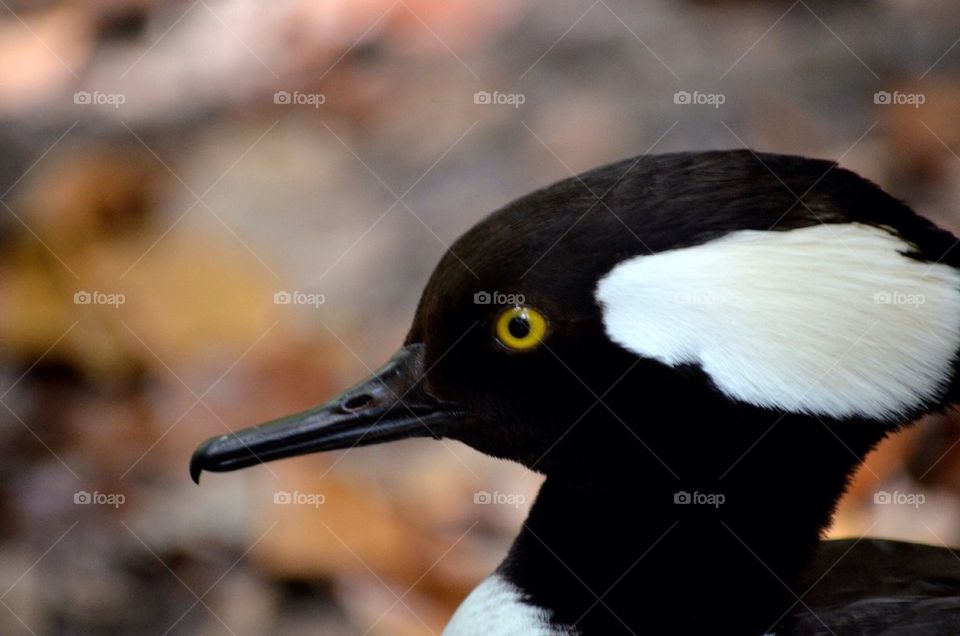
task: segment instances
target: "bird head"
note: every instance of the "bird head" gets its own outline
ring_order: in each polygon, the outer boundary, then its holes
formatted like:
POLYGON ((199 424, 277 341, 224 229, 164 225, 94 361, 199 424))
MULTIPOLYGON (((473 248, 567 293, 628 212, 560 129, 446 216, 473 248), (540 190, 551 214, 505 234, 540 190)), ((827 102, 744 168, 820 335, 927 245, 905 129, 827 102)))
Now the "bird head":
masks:
POLYGON ((724 466, 772 424, 785 421, 800 439, 815 427, 866 440, 854 450, 858 456, 896 426, 956 399, 956 357, 960 346, 960 264, 951 251, 955 239, 867 181, 826 161, 736 151, 661 155, 612 164, 541 189, 502 208, 471 229, 450 247, 427 282, 405 343, 382 369, 323 405, 300 414, 208 440, 194 454, 190 472, 225 471, 285 457, 415 437, 450 438, 548 474, 590 467, 656 465, 724 466))

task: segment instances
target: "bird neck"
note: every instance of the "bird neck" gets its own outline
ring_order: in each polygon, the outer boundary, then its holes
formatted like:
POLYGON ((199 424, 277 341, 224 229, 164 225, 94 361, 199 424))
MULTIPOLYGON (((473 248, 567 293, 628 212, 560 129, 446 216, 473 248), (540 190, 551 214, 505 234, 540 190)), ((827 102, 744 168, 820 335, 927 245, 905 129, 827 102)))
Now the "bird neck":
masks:
POLYGON ((518 587, 532 604, 548 609, 557 625, 574 625, 583 634, 654 633, 766 633, 787 614, 803 611, 801 577, 815 552, 836 503, 861 460, 881 436, 862 434, 861 440, 832 438, 833 433, 823 426, 800 445, 787 431, 772 431, 732 469, 718 470, 748 448, 744 445, 728 456, 716 446, 711 457, 722 456, 720 461, 683 462, 681 455, 673 456, 676 473, 643 461, 638 469, 605 469, 601 472, 549 474, 516 541, 499 573, 518 587))

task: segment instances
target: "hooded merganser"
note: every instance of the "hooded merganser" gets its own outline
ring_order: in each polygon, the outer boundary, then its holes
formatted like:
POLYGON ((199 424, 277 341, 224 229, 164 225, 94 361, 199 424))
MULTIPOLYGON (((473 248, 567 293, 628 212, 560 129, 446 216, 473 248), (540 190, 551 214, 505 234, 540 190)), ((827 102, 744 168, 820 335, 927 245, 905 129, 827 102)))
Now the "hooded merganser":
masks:
POLYGON ((528 634, 946 634, 960 631, 960 560, 944 549, 878 540, 822 541, 821 536, 856 467, 884 437, 925 413, 943 410, 958 398, 957 354, 960 347, 960 252, 956 239, 868 181, 827 161, 746 151, 717 151, 640 157, 599 168, 536 191, 495 212, 455 242, 430 277, 402 349, 374 375, 316 409, 204 442, 191 459, 191 474, 231 470, 290 456, 422 436, 454 438, 492 456, 514 460, 547 476, 522 530, 499 569, 468 596, 444 631, 449 636, 528 634))

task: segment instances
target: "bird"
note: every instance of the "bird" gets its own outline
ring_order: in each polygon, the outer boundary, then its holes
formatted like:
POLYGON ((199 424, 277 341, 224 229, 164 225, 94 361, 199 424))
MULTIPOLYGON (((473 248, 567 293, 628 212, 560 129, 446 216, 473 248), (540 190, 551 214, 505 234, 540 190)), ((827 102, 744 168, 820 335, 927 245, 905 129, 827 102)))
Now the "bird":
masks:
POLYGON ((960 559, 950 549, 874 538, 826 540, 825 530, 856 469, 879 442, 926 414, 947 412, 960 395, 960 253, 956 238, 871 182, 830 160, 737 149, 640 155, 569 177, 508 203, 472 227, 447 249, 426 284, 404 343, 382 368, 326 403, 303 413, 207 440, 194 451, 189 470, 197 484, 202 471, 224 472, 288 457, 418 437, 456 440, 490 456, 520 463, 546 477, 504 562, 458 606, 444 636, 675 634, 797 635, 802 634, 960 634, 960 559))

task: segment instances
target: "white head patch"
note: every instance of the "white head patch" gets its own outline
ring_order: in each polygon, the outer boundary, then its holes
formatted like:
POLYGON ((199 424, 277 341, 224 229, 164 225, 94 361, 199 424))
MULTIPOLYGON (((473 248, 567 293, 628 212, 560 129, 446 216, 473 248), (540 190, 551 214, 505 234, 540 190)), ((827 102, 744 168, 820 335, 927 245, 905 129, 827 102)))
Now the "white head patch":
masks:
POLYGON ((823 224, 789 231, 739 231, 701 245, 632 258, 617 265, 599 283, 595 294, 602 307, 606 334, 623 348, 670 365, 698 364, 726 396, 761 407, 840 418, 856 415, 895 421, 907 411, 940 398, 947 387, 960 343, 960 272, 949 265, 925 263, 905 256, 912 246, 885 229, 859 224, 823 224))

